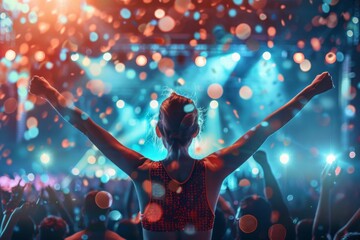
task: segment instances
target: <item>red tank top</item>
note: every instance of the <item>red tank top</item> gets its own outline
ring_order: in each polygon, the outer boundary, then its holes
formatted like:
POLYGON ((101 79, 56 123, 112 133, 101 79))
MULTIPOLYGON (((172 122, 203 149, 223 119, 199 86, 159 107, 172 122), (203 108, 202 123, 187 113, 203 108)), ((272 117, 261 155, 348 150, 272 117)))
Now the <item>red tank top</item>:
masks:
POLYGON ((214 219, 214 214, 211 209, 207 200, 205 178, 205 166, 203 161, 195 160, 192 172, 188 178, 184 182, 180 183, 169 176, 166 170, 161 162, 153 162, 150 172, 151 188, 151 194, 149 203, 146 207, 142 219, 142 225, 144 229, 151 231, 158 231, 162 232, 169 231, 207 231, 213 229, 214 219))

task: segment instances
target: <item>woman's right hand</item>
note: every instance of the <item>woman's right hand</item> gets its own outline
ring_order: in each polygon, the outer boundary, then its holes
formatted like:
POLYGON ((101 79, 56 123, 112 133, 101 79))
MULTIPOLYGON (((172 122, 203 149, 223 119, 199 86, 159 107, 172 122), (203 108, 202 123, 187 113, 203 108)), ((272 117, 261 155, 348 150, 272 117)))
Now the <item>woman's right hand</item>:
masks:
POLYGON ((324 72, 321 74, 317 75, 311 84, 318 95, 319 94, 325 92, 333 88, 334 88, 332 77, 328 72, 324 72))
POLYGON ((39 96, 44 96, 47 91, 52 87, 48 81, 43 77, 40 77, 35 75, 31 80, 30 83, 29 91, 33 94, 39 96))

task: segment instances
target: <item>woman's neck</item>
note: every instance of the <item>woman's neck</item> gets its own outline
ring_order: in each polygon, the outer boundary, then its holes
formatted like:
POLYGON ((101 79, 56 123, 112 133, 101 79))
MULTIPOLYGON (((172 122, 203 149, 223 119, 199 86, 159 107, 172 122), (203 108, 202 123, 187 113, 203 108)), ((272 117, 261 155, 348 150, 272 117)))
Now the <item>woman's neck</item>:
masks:
POLYGON ((192 159, 189 154, 188 152, 188 148, 182 147, 184 148, 174 149, 170 149, 169 148, 168 153, 165 159, 167 161, 182 160, 192 159))

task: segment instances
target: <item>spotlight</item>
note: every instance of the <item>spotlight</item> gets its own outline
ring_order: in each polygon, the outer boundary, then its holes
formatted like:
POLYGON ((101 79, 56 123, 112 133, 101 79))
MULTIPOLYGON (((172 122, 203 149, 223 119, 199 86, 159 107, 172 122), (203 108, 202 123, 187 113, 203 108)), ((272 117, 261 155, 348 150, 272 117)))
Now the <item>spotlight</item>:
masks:
POLYGON ((333 154, 329 154, 326 158, 326 162, 329 164, 331 164, 336 160, 336 156, 333 154))
POLYGON ((288 164, 289 160, 289 155, 286 153, 284 153, 280 155, 280 162, 285 165, 288 164))
POLYGON ((241 59, 241 55, 238 53, 236 52, 231 55, 233 56, 231 56, 233 61, 237 62, 241 59))

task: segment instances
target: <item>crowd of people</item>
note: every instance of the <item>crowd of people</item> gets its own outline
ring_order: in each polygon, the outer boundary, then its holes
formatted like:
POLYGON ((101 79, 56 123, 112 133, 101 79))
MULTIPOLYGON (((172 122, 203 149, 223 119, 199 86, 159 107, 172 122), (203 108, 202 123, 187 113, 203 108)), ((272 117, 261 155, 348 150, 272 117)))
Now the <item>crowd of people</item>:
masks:
MULTIPOLYGON (((49 239, 126 239, 143 240, 142 229, 134 186, 130 180, 113 180, 105 185, 98 180, 78 177, 73 180, 68 188, 69 192, 55 189, 49 186, 45 187, 39 191, 29 183, 20 182, 9 191, 1 190, 2 215, 0 240, 10 239, 38 239, 42 240, 49 239), (111 212, 122 213, 114 218, 111 212), (114 190, 116 185, 121 187, 114 190)), ((332 193, 337 176, 333 165, 326 165, 320 176, 320 187, 319 192, 313 200, 316 207, 316 201, 318 200, 316 212, 308 212, 303 219, 299 219, 295 210, 300 210, 301 206, 295 209, 290 208, 270 167, 271 159, 264 151, 258 151, 252 156, 262 169, 263 175, 260 179, 249 179, 253 181, 260 180, 264 183, 252 186, 244 195, 228 189, 221 194, 215 212, 215 217, 212 240, 251 239, 297 239, 301 240, 322 239, 359 239, 360 233, 360 210, 357 210, 343 227, 329 222, 332 207, 329 204, 332 193)), ((340 206, 344 211, 349 210, 344 206, 340 206)), ((303 201, 307 201, 305 196, 303 201)))

